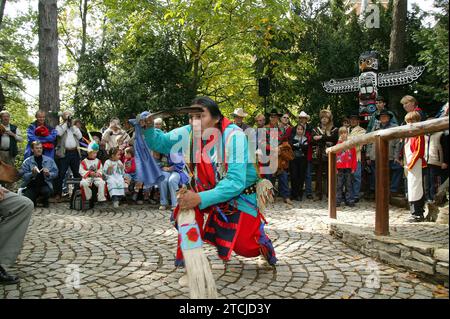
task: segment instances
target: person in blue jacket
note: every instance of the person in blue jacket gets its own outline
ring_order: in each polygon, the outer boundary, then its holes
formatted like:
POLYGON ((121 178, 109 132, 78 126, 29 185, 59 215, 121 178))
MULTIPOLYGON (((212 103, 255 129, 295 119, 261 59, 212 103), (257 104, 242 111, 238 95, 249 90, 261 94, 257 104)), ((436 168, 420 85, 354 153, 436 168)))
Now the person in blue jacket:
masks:
MULTIPOLYGON (((191 104, 197 110, 190 114, 190 124, 173 130, 167 133, 153 127, 153 118, 149 115, 147 122, 149 128, 144 131, 145 140, 150 149, 163 154, 168 154, 181 152, 184 156, 191 175, 192 189, 183 189, 179 191, 178 200, 178 206, 173 215, 177 215, 179 209, 196 209, 196 222, 200 227, 201 236, 204 241, 216 246, 219 257, 224 260, 229 260, 233 251, 237 254, 246 257, 256 257, 262 254, 270 265, 275 265, 277 259, 271 241, 264 231, 265 220, 257 205, 256 187, 259 177, 255 167, 254 158, 249 158, 248 143, 245 133, 237 126, 223 116, 216 102, 207 97, 197 97, 191 104), (204 224, 203 214, 208 214, 208 219, 204 224)), ((177 266, 183 266, 183 258, 180 248, 178 248, 176 262, 177 266)))
POLYGON ((25 159, 32 155, 31 145, 34 141, 38 141, 42 144, 43 150, 43 154, 53 159, 54 157, 56 140, 57 138, 57 130, 46 123, 46 115, 45 111, 40 110, 35 113, 36 121, 30 124, 27 130, 27 135, 28 143, 25 150, 24 159, 25 159))
POLYGON ((37 197, 42 196, 44 208, 49 206, 49 199, 53 192, 53 181, 58 175, 58 169, 54 160, 47 156, 43 155, 43 150, 42 143, 38 141, 33 141, 31 147, 33 156, 28 157, 23 163, 19 172, 23 179, 23 183, 22 187, 25 188, 22 194, 32 200, 35 206, 36 206, 37 197))

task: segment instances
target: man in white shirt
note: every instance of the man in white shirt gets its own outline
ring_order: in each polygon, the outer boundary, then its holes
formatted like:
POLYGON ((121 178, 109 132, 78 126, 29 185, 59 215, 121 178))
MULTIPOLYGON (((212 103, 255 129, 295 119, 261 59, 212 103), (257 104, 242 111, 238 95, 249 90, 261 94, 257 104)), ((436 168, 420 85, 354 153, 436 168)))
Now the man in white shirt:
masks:
POLYGON ((58 136, 55 157, 59 172, 59 175, 55 182, 55 202, 59 202, 62 194, 62 185, 68 169, 70 167, 74 178, 80 177, 79 173, 80 157, 80 153, 79 144, 82 134, 79 128, 72 124, 72 115, 69 111, 65 111, 62 115, 63 123, 56 127, 57 135, 58 136))
POLYGON ((17 144, 23 141, 19 128, 14 125, 10 124, 10 113, 7 111, 1 111, 0 114, 0 160, 10 165, 14 166, 15 158, 18 153, 18 146, 17 144))

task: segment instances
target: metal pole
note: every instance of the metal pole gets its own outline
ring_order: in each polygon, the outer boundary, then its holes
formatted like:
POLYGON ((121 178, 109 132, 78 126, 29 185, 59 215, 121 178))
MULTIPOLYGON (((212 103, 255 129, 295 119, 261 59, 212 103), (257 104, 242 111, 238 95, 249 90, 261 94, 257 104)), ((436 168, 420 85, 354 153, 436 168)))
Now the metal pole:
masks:
POLYGON ((267 95, 265 95, 264 98, 264 113, 266 117, 267 111, 267 95))
POLYGON ((333 219, 337 219, 336 208, 336 154, 332 152, 331 151, 328 155, 328 199, 329 217, 333 219))
POLYGON ((376 202, 375 231, 375 234, 384 236, 389 235, 389 142, 378 136, 375 143, 376 157, 376 186, 375 190, 376 202))

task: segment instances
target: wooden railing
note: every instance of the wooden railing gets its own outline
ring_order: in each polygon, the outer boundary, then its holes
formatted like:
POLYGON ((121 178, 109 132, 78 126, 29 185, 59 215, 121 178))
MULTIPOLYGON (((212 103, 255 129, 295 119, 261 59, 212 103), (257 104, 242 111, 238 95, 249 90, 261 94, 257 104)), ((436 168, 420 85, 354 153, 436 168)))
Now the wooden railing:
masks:
POLYGON ((328 205, 330 218, 336 219, 336 153, 347 150, 356 146, 362 146, 368 144, 375 143, 376 165, 376 171, 375 198, 376 202, 375 223, 375 235, 389 235, 389 141, 393 139, 411 137, 442 131, 449 128, 449 118, 445 117, 396 127, 377 131, 356 137, 348 141, 329 148, 326 151, 328 155, 328 205))

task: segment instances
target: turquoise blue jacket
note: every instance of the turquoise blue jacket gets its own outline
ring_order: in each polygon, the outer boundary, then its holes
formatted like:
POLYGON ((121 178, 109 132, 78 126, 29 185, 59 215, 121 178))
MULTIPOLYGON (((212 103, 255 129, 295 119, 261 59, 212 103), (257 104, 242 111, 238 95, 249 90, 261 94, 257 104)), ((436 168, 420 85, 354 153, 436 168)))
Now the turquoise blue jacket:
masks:
MULTIPOLYGON (((206 191, 198 192, 201 199, 199 208, 204 209, 219 203, 227 202, 236 199, 238 209, 255 217, 257 216, 256 205, 257 207, 256 194, 245 195, 241 194, 244 189, 256 183, 258 177, 254 163, 248 161, 248 142, 245 134, 238 126, 231 124, 226 128, 220 146, 225 141, 225 161, 228 166, 227 172, 224 178, 219 181, 214 188, 206 191), (233 134, 228 138, 232 130, 233 134)), ((150 149, 163 154, 167 154, 180 151, 185 155, 190 149, 192 127, 189 124, 166 133, 154 128, 150 128, 144 131, 145 140, 150 149)), ((212 148, 209 153, 212 163, 217 164, 216 156, 217 152, 217 148, 212 148)))

